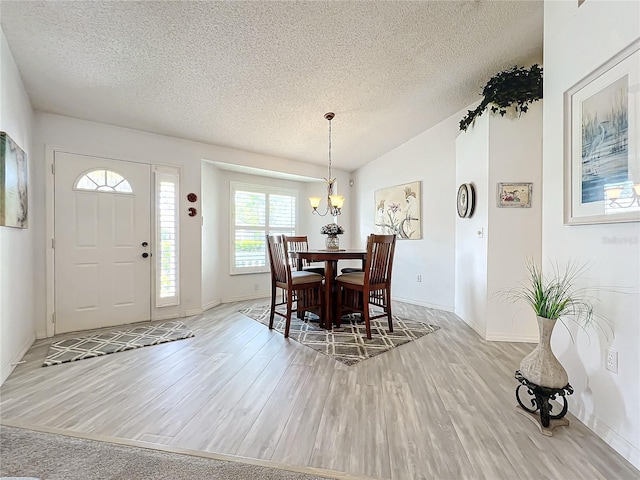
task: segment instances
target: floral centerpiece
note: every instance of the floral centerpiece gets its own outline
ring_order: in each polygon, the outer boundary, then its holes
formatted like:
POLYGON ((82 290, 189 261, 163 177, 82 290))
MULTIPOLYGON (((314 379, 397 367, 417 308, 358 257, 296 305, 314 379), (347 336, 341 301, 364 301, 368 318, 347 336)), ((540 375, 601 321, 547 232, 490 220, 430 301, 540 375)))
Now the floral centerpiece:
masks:
POLYGON ((322 234, 333 235, 344 234, 344 229, 341 225, 333 223, 331 223, 321 227, 321 232, 322 234))
POLYGON ((327 249, 331 250, 335 250, 339 249, 339 244, 338 235, 344 233, 344 228, 340 225, 335 223, 331 223, 321 227, 320 233, 327 235, 325 243, 327 249))

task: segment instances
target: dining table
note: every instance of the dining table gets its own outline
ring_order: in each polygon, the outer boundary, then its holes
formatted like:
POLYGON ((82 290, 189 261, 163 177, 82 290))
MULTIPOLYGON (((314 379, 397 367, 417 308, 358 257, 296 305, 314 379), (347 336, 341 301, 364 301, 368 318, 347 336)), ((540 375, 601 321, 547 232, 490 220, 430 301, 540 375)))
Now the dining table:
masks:
POLYGON ((336 323, 337 311, 337 288, 335 281, 338 271, 337 263, 341 260, 361 260, 363 270, 365 264, 367 251, 364 249, 319 249, 315 250, 310 250, 294 252, 290 252, 291 258, 297 260, 298 269, 302 270, 303 261, 318 262, 324 262, 325 266, 325 294, 323 314, 325 328, 330 329, 336 323))

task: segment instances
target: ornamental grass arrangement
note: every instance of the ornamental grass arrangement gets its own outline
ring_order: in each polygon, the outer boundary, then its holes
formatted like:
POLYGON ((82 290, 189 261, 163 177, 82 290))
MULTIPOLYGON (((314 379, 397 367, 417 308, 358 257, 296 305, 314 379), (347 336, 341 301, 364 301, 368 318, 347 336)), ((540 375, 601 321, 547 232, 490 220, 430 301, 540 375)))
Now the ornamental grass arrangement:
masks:
POLYGON ((543 275, 541 268, 537 266, 532 259, 527 259, 526 266, 528 273, 528 278, 526 282, 520 282, 516 287, 501 289, 496 292, 497 296, 512 303, 524 302, 530 306, 538 317, 554 320, 560 320, 571 334, 570 330, 564 320, 568 319, 573 321, 579 326, 584 328, 592 324, 601 328, 604 333, 603 325, 608 325, 605 318, 594 311, 593 305, 596 300, 595 293, 606 288, 576 286, 580 278, 589 269, 587 264, 580 265, 572 261, 568 261, 563 269, 557 264, 552 264, 550 275, 543 275))
POLYGON ((321 231, 320 229, 321 234, 334 235, 343 234, 345 233, 344 229, 341 225, 333 223, 331 223, 321 227, 321 231))
POLYGON ((565 389, 570 388, 566 371, 552 351, 550 340, 556 321, 561 321, 574 341, 571 331, 564 320, 570 319, 583 328, 593 323, 604 331, 600 323, 593 320, 605 319, 594 312, 593 303, 595 298, 591 293, 599 289, 598 287, 577 287, 578 280, 587 270, 587 264, 581 266, 569 260, 562 270, 556 263, 552 267, 550 275, 545 276, 532 259, 527 259, 526 266, 529 274, 527 282, 519 283, 516 287, 498 290, 497 295, 513 303, 523 301, 531 307, 537 316, 539 332, 539 342, 532 352, 523 358, 515 377, 520 380, 520 376, 527 381, 539 386, 557 389, 565 389))

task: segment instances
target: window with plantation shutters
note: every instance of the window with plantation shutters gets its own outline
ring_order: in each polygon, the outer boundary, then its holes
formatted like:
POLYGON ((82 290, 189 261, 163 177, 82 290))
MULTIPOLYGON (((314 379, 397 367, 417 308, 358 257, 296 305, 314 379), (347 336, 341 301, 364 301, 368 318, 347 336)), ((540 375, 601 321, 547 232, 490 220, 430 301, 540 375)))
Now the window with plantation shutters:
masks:
POLYGON ((273 234, 294 235, 296 228, 296 219, 297 191, 288 189, 265 186, 231 182, 231 202, 232 208, 231 223, 231 274, 265 272, 269 272, 269 267, 266 248, 266 234, 273 234))
POLYGON ((179 304, 178 259, 178 220, 179 178, 178 174, 156 171, 156 246, 156 305, 160 307, 179 304))

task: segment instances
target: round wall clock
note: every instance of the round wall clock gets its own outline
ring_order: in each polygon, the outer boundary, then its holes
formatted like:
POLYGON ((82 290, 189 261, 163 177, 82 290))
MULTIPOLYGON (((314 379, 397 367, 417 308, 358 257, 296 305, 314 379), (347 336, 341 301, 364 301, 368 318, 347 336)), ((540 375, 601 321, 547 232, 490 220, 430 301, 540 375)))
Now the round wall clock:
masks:
POLYGON ((457 196, 457 211, 458 215, 462 218, 468 218, 472 215, 474 210, 475 194, 472 184, 468 183, 465 183, 460 185, 457 196))

